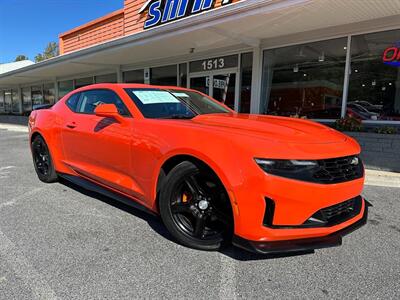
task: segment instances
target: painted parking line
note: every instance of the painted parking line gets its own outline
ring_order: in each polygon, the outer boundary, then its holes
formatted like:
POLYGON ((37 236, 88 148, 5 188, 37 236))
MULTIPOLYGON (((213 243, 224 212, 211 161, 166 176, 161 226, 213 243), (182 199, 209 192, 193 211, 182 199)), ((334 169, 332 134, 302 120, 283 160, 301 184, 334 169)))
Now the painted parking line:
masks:
POLYGON ((219 299, 237 299, 236 292, 236 264, 235 260, 227 256, 222 254, 221 256, 220 254, 221 260, 220 280, 219 285, 219 299))
POLYGON ((0 204, 0 210, 5 207, 10 206, 12 206, 16 204, 20 201, 26 198, 32 199, 31 198, 31 196, 38 193, 44 189, 44 187, 39 187, 41 188, 35 188, 21 195, 15 197, 5 202, 1 203, 0 204))
POLYGON ((8 178, 11 173, 11 170, 17 167, 13 166, 3 166, 5 167, 0 167, 0 179, 3 179, 8 178))

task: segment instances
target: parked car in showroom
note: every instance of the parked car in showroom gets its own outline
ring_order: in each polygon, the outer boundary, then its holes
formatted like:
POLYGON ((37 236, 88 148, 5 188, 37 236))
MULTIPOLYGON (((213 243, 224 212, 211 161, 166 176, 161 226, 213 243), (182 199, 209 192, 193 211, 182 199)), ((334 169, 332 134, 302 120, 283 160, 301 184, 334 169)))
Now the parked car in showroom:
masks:
POLYGON ((330 128, 311 121, 272 116, 239 114, 206 95, 190 89, 133 84, 97 84, 75 90, 64 97, 52 107, 33 111, 29 117, 30 144, 35 169, 40 180, 49 183, 62 178, 159 215, 172 236, 183 245, 204 250, 217 250, 230 243, 248 250, 263 253, 287 252, 320 248, 340 245, 344 235, 365 224, 369 205, 361 195, 364 181, 364 168, 359 157, 360 147, 355 140, 330 128))

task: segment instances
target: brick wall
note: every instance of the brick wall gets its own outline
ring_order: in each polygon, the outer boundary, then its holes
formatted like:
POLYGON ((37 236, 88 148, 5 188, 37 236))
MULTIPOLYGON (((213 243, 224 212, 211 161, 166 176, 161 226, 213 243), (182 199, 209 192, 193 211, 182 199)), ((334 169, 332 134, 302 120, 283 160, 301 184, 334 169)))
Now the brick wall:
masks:
POLYGON ((79 49, 84 48, 124 36, 124 10, 122 9, 117 11, 82 26, 76 28, 66 33, 59 36, 60 54, 71 52, 79 49))
POLYGON ((143 31, 143 26, 146 19, 146 13, 139 15, 138 12, 142 6, 143 6, 146 1, 147 0, 124 0, 124 4, 125 18, 124 16, 125 24, 125 34, 128 35, 143 31))
POLYGON ((363 160, 367 168, 371 169, 389 171, 400 172, 400 135, 398 134, 389 135, 383 134, 379 134, 364 132, 359 133, 357 132, 346 132, 346 134, 356 139, 359 143, 362 149, 361 157, 363 160))
MULTIPOLYGON (((146 1, 147 0, 124 0, 124 8, 93 21, 73 29, 60 35, 59 38, 60 54, 64 54, 70 52, 98 44, 127 35, 134 34, 143 31, 143 26, 147 16, 147 12, 140 14, 137 13, 146 1)), ((215 7, 220 7, 222 0, 216 0, 215 7)), ((233 3, 244 0, 232 0, 233 3)))

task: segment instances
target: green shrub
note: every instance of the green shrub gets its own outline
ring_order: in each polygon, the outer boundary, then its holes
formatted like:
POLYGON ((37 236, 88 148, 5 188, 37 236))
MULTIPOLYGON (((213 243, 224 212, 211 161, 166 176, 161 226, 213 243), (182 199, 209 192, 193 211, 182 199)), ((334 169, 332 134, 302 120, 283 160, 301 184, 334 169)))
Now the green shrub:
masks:
POLYGON ((357 132, 362 131, 362 124, 361 120, 358 119, 353 117, 345 116, 347 117, 336 120, 334 125, 335 129, 339 130, 340 131, 353 131, 357 132))
POLYGON ((397 128, 393 127, 383 126, 384 127, 379 127, 374 130, 376 133, 383 134, 397 134, 397 128))

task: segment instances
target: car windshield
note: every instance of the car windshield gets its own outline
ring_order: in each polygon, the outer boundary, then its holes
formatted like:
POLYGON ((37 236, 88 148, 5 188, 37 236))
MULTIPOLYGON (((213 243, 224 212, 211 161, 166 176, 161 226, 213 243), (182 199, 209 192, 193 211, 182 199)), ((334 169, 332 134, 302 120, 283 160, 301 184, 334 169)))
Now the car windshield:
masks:
POLYGON ((230 111, 223 106, 196 92, 184 90, 169 90, 145 88, 146 89, 130 88, 124 89, 134 102, 145 118, 174 119, 191 119, 198 115, 220 113, 229 113, 230 111))

